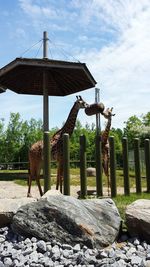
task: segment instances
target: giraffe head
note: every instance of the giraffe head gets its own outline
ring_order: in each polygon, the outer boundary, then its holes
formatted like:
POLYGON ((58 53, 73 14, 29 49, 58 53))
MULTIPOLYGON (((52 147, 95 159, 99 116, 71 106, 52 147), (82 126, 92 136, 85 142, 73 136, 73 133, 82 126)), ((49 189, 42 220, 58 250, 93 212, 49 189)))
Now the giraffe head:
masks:
POLYGON ((114 107, 110 108, 112 109, 108 108, 104 111, 103 111, 102 115, 107 119, 111 118, 111 117, 116 115, 114 114, 112 114, 113 108, 114 107))
POLYGON ((78 109, 83 109, 88 107, 89 105, 83 100, 81 96, 76 96, 77 99, 75 103, 77 105, 78 109))

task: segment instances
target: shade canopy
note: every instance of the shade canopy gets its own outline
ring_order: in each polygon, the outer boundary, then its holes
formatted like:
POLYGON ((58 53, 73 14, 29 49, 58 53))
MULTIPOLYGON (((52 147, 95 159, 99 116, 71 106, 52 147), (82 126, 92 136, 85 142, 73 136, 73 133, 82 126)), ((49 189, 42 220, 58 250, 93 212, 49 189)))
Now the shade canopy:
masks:
POLYGON ((0 87, 0 93, 4 93, 6 90, 4 89, 7 89, 1 86, 0 87))
POLYGON ((87 67, 85 63, 68 62, 66 61, 51 60, 46 58, 42 59, 17 58, 4 67, 0 69, 0 86, 8 88, 15 92, 20 94, 39 95, 43 95, 43 73, 47 74, 46 75, 46 87, 48 91, 48 95, 55 96, 64 96, 91 88, 95 86, 96 82, 87 67))

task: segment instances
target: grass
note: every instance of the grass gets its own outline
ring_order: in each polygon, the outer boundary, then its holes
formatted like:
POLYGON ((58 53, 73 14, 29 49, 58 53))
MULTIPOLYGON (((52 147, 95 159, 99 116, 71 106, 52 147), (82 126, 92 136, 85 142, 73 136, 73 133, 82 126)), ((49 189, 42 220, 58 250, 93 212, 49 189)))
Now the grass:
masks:
MULTIPOLYGON (((71 185, 77 186, 80 185, 80 169, 78 168, 73 168, 70 170, 71 178, 71 185)), ((123 175, 123 171, 121 170, 117 170, 116 174, 117 178, 117 187, 124 187, 123 175)), ((87 177, 87 186, 94 187, 96 186, 96 178, 94 177, 87 177)), ((130 171, 130 188, 135 188, 135 176, 133 171, 130 171)), ((52 185, 56 183, 56 169, 51 169, 51 183, 52 185)), ((26 185, 26 180, 24 183, 23 179, 18 179, 19 178, 15 179, 15 181, 16 183, 22 185, 26 185)), ((103 177, 103 186, 107 186, 107 178, 104 174, 103 177)), ((146 186, 146 180, 147 179, 143 178, 141 180, 142 187, 145 188, 146 186)), ((26 172, 28 171, 19 170, 18 173, 21 172, 26 172)), ((12 173, 17 171, 6 171, 12 173)))

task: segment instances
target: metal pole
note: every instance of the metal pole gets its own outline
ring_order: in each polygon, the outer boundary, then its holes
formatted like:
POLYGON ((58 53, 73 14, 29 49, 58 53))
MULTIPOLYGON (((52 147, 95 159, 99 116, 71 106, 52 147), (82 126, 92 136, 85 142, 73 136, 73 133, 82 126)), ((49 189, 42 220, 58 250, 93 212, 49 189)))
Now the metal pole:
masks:
POLYGON ((48 58, 48 39, 49 41, 47 33, 45 30, 43 33, 43 58, 48 58))
MULTIPOLYGON (((97 135, 99 135, 101 131, 100 118, 100 113, 96 114, 96 131, 97 135)), ((99 103, 100 101, 100 89, 99 88, 95 88, 95 103, 99 103)))
MULTIPOLYGON (((43 164, 43 168, 44 186, 44 190, 45 192, 49 190, 47 189, 50 189, 49 183, 50 185, 49 179, 50 181, 50 157, 46 154, 49 153, 50 153, 50 142, 51 141, 47 142, 47 138, 43 138, 44 151, 43 156, 44 160, 43 164)), ((49 101, 48 97, 47 78, 47 74, 45 70, 43 72, 43 124, 44 132, 48 132, 49 130, 49 101)), ((43 34, 43 58, 48 58, 48 39, 46 30, 43 34)))
MULTIPOLYGON (((46 77, 47 75, 45 70, 44 69, 43 76, 43 119, 44 127, 44 131, 49 131, 49 101, 48 96, 47 81, 47 77, 46 77)), ((48 58, 48 40, 47 33, 45 30, 43 33, 43 58, 48 58)))
POLYGON ((44 153, 46 165, 45 165, 43 170, 44 172, 43 171, 44 181, 44 193, 45 193, 51 188, 50 179, 50 163, 49 165, 50 161, 50 133, 48 132, 44 132, 44 153))
POLYGON ((101 137, 98 135, 96 135, 96 147, 95 152, 96 156, 95 154, 96 158, 95 160, 96 162, 96 185, 97 197, 103 196, 103 190, 102 175, 102 165, 101 150, 101 137))

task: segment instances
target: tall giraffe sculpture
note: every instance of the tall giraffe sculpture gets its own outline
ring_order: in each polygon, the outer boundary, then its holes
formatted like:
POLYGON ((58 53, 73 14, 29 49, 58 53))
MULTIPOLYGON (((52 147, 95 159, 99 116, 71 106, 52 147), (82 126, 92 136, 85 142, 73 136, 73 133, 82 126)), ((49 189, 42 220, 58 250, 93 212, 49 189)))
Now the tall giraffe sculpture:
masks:
POLYGON ((107 123, 105 127, 105 129, 101 134, 102 153, 102 166, 105 176, 106 174, 108 185, 108 196, 109 194, 110 185, 109 168, 110 153, 109 142, 109 134, 111 126, 112 116, 116 115, 112 113, 113 108, 109 109, 109 108, 101 114, 107 119, 107 123))
MULTIPOLYGON (((63 184, 62 183, 63 177, 63 134, 66 133, 70 136, 72 135, 75 125, 76 120, 79 110, 87 107, 88 105, 82 98, 81 96, 77 96, 77 99, 72 108, 65 123, 63 127, 55 133, 51 139, 50 143, 51 149, 51 157, 52 159, 57 161, 58 165, 57 170, 57 177, 56 188, 58 191, 59 185, 63 184)), ((43 155, 43 141, 38 141, 32 145, 29 151, 29 168, 30 166, 29 172, 29 176, 28 189, 27 196, 30 197, 31 195, 31 184, 33 179, 35 179, 37 183, 39 191, 42 197, 43 193, 40 183, 40 172, 42 167, 43 155)), ((62 192, 62 187, 61 190, 62 192)))

